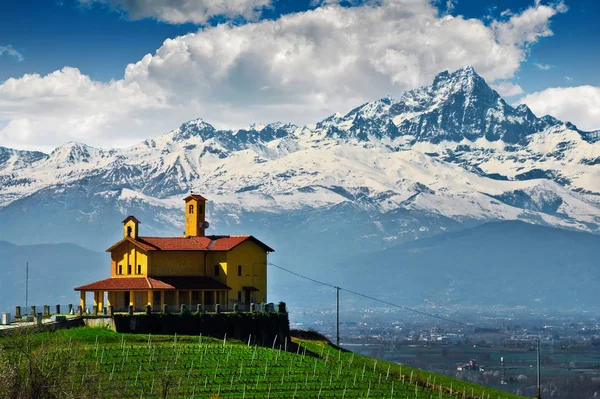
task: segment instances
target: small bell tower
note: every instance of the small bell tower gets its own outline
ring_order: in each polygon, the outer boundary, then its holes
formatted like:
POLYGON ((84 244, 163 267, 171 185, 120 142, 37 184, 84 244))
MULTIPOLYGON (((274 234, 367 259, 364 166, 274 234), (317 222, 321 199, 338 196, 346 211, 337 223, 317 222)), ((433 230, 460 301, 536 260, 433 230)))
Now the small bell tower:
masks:
POLYGON ((124 228, 124 238, 128 237, 133 239, 137 239, 138 238, 139 226, 140 223, 138 219, 133 216, 128 216, 127 218, 123 220, 124 228))
POLYGON ((186 223, 185 236, 191 236, 198 237, 205 236, 205 229, 209 227, 209 223, 205 219, 206 208, 205 207, 206 199, 200 195, 196 194, 191 194, 184 199, 185 203, 186 223))

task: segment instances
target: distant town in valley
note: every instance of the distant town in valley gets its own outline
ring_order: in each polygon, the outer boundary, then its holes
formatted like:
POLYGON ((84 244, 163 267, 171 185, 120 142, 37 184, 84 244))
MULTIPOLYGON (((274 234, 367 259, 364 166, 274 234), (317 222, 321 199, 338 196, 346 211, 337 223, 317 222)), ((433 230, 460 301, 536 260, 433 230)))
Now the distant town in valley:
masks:
MULTIPOLYGON (((409 312, 373 304, 373 306, 360 309, 355 308, 341 312, 341 343, 343 347, 363 355, 412 366, 531 397, 535 396, 536 366, 535 340, 539 337, 541 341, 544 384, 556 397, 578 399, 585 395, 592 396, 598 388, 597 381, 600 376, 600 314, 580 313, 562 314, 513 310, 508 318, 506 309, 490 309, 484 308, 442 313, 434 308, 422 308, 418 309, 453 318, 478 327, 472 327, 436 320, 409 312), (474 359, 484 370, 457 370, 474 359), (571 389, 574 384, 578 386, 578 390, 571 389)), ((330 302, 329 310, 297 309, 291 317, 291 328, 320 331, 332 339, 336 336, 334 304, 330 302)))

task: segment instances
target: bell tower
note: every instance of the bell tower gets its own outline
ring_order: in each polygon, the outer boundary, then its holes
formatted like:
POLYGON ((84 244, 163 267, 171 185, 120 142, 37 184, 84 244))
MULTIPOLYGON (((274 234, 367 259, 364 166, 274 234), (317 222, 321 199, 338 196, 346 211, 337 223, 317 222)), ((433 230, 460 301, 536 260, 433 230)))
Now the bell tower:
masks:
POLYGON ((206 208, 205 207, 206 199, 200 195, 196 194, 191 194, 184 199, 185 203, 186 221, 185 236, 205 236, 205 229, 209 227, 209 223, 205 219, 206 208))
POLYGON ((125 238, 130 237, 128 238, 136 239, 138 238, 139 226, 140 223, 138 219, 133 216, 128 216, 127 218, 123 220, 124 228, 124 236, 125 238))

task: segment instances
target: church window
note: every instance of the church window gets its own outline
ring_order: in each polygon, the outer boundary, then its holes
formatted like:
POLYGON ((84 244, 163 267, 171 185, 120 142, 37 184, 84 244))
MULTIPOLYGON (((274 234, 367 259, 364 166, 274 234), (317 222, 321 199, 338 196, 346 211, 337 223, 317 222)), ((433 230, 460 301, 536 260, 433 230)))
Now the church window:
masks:
POLYGON ((194 205, 189 205, 189 213, 192 214, 194 213, 194 205))
POLYGON ((219 276, 220 269, 220 265, 218 264, 214 266, 214 274, 215 276, 219 276))
POLYGON ((128 275, 131 275, 132 273, 132 269, 131 265, 128 265, 127 272, 128 275))
POLYGON ((242 276, 242 265, 238 265, 238 276, 242 276))
POLYGON ((132 228, 131 226, 127 226, 127 235, 128 237, 132 237, 132 228))
POLYGON ((137 265, 137 274, 142 274, 142 267, 141 265, 137 265))
POLYGON ((122 265, 120 264, 118 265, 117 274, 122 275, 123 273, 122 269, 122 265))

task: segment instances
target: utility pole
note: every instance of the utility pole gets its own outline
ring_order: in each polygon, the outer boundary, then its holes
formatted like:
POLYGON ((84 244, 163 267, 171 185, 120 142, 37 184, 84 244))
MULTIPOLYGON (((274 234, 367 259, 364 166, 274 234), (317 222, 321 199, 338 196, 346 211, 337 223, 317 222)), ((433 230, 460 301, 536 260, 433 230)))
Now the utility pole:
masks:
POLYGON ((340 332, 339 311, 339 297, 340 287, 335 287, 336 289, 336 340, 336 344, 339 348, 340 342, 340 332))
POLYGON ((28 307, 28 283, 29 277, 28 266, 28 262, 26 262, 26 285, 25 302, 25 309, 29 308, 28 307))
POLYGON ((541 399, 541 394, 540 365, 540 342, 539 338, 536 340, 537 344, 537 399, 541 399))

